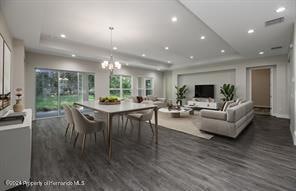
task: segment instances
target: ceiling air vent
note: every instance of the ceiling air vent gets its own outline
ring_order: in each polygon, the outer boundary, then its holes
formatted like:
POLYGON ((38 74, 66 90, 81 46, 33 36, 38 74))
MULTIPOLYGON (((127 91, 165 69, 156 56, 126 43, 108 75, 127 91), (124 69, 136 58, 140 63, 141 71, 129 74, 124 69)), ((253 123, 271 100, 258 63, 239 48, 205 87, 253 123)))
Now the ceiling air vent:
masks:
POLYGON ((271 50, 275 50, 280 49, 283 47, 281 46, 275 46, 277 47, 272 47, 271 50))
POLYGON ((281 17, 276 19, 270 20, 265 22, 265 26, 269 26, 283 22, 284 22, 284 17, 281 17))

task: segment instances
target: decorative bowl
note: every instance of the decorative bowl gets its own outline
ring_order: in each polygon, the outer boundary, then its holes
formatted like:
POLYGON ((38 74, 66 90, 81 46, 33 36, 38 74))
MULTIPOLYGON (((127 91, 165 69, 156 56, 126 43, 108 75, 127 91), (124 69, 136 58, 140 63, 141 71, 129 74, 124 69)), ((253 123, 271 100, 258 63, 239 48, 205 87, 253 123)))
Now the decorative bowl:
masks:
POLYGON ((104 105, 117 105, 121 103, 120 101, 110 102, 103 102, 99 101, 99 104, 104 105))

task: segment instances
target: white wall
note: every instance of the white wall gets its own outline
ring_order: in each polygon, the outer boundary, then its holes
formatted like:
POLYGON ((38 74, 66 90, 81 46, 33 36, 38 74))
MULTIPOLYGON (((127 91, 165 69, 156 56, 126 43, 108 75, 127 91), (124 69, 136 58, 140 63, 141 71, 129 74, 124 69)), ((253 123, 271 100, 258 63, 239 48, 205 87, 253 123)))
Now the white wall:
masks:
MULTIPOLYGON (((235 70, 235 80, 236 92, 237 96, 246 99, 248 98, 247 94, 248 82, 247 72, 248 68, 255 67, 271 66, 275 68, 274 71, 274 80, 273 102, 273 109, 274 115, 278 117, 289 118, 289 108, 287 80, 287 66, 288 62, 287 55, 283 55, 281 56, 265 57, 261 58, 249 59, 233 61, 223 62, 217 64, 209 65, 197 66, 193 67, 174 70, 172 72, 172 80, 171 85, 172 89, 178 83, 179 78, 183 75, 210 72, 230 70, 235 70)), ((175 96, 175 91, 172 91, 171 97, 174 98, 175 96)))
POLYGON ((172 71, 165 71, 163 74, 163 79, 164 79, 163 81, 164 85, 163 83, 164 89, 163 88, 164 93, 164 97, 171 99, 172 99, 172 87, 174 88, 174 86, 172 86, 172 75, 172 71))
MULTIPOLYGON (((13 49, 12 60, 12 65, 11 70, 12 68, 12 73, 11 77, 12 83, 11 89, 12 93, 17 88, 22 88, 23 90, 23 102, 25 99, 25 93, 26 95, 25 88, 25 62, 24 64, 25 54, 24 41, 15 39, 13 41, 13 49)), ((12 101, 14 104, 15 100, 15 98, 13 95, 12 97, 12 101)))
MULTIPOLYGON (((26 90, 26 100, 25 98, 26 107, 33 109, 34 117, 35 115, 35 68, 41 68, 61 70, 86 72, 95 74, 95 92, 96 98, 103 96, 109 95, 109 72, 101 69, 100 63, 90 62, 91 61, 80 60, 76 58, 70 58, 50 55, 28 52, 26 52, 26 60, 25 58, 26 70, 25 84, 26 90)), ((154 95, 156 96, 163 97, 163 73, 158 71, 149 70, 123 66, 123 68, 114 72, 114 74, 128 75, 132 75, 133 85, 133 94, 137 93, 136 89, 137 87, 137 77, 148 77, 153 78, 154 82, 154 95)))
POLYGON ((225 70, 223 71, 217 71, 200 73, 188 74, 179 75, 178 80, 178 84, 181 85, 187 85, 189 90, 187 98, 191 99, 194 97, 195 93, 195 85, 203 85, 208 84, 215 85, 215 100, 218 101, 222 98, 220 94, 220 87, 225 83, 234 84, 235 82, 235 70, 225 70))
POLYGON ((289 86, 289 98, 290 122, 290 128, 292 136, 294 141, 294 145, 296 145, 296 133, 295 114, 296 105, 295 101, 295 97, 296 91, 295 93, 296 87, 295 81, 296 67, 296 57, 295 59, 296 53, 296 26, 294 23, 294 27, 293 38, 291 43, 293 46, 293 47, 289 52, 290 61, 287 68, 288 72, 288 77, 287 81, 289 86))

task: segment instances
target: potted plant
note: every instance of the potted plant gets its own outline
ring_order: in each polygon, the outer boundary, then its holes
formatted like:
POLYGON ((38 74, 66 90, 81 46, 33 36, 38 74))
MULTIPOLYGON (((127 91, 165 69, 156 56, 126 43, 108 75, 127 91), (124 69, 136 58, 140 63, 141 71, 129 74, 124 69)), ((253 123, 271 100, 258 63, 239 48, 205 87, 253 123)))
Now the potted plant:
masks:
POLYGON ((175 86, 176 90, 176 94, 177 98, 176 104, 178 105, 178 104, 182 106, 182 103, 183 99, 187 98, 186 97, 186 93, 188 92, 188 89, 186 85, 182 85, 184 86, 179 87, 181 86, 175 86))
POLYGON ((228 101, 233 100, 234 96, 235 88, 235 86, 231 84, 223 84, 222 88, 221 86, 220 89, 220 94, 221 94, 225 97, 221 99, 224 101, 228 101))

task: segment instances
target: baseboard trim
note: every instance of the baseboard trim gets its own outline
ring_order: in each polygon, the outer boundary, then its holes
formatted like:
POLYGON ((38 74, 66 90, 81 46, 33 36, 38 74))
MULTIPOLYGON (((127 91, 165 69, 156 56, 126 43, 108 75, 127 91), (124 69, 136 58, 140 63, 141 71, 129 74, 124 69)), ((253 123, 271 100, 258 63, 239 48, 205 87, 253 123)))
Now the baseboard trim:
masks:
POLYGON ((278 114, 276 113, 271 115, 274 116, 278 118, 281 118, 290 119, 289 115, 278 114))

